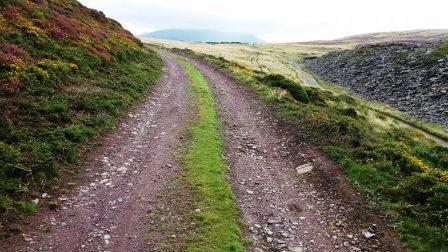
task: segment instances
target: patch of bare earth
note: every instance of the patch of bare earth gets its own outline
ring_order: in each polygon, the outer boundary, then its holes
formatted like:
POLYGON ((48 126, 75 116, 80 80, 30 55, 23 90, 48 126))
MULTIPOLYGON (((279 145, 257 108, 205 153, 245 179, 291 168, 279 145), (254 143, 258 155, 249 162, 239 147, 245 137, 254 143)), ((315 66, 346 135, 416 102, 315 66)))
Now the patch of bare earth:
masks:
POLYGON ((230 172, 228 179, 236 195, 239 208, 246 224, 244 232, 246 237, 254 241, 248 249, 254 251, 403 251, 398 235, 385 218, 363 197, 352 188, 347 180, 343 170, 322 151, 300 137, 300 128, 286 124, 247 87, 223 71, 198 59, 185 56, 192 65, 200 70, 213 88, 220 114, 226 141, 226 154, 230 159, 230 172))
POLYGON ((151 226, 151 221, 148 215, 161 200, 158 196, 163 195, 164 189, 176 179, 176 171, 180 169, 173 160, 171 153, 179 144, 179 137, 183 126, 186 109, 186 89, 188 79, 181 65, 165 54, 161 53, 165 66, 165 74, 152 89, 147 98, 122 121, 114 132, 104 138, 102 145, 94 149, 80 167, 81 173, 78 183, 70 196, 59 197, 62 206, 55 212, 43 207, 30 219, 29 224, 23 231, 23 236, 13 236, 1 243, 0 251, 34 251, 38 250, 51 251, 143 251, 152 246, 151 241, 145 239, 147 228, 151 226))

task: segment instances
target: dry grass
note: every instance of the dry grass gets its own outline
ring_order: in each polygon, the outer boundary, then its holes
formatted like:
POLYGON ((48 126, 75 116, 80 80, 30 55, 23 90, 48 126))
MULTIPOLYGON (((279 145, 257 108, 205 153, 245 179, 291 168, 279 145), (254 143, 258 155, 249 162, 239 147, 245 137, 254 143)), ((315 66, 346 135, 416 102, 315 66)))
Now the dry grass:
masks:
POLYGON ((269 74, 274 73, 283 75, 297 82, 304 83, 302 74, 291 66, 284 56, 296 56, 299 54, 321 55, 327 52, 334 50, 346 49, 351 47, 351 45, 322 45, 300 44, 263 44, 259 45, 237 44, 228 43, 216 44, 193 42, 152 39, 145 39, 142 42, 169 48, 189 49, 198 52, 218 57, 222 57, 230 61, 233 61, 253 71, 261 71, 269 74))

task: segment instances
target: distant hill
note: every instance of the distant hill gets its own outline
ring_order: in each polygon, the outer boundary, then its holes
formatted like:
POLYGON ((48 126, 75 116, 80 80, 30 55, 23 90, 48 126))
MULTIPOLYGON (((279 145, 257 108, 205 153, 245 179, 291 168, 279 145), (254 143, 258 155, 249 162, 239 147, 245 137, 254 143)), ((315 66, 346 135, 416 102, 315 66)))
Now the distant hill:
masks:
POLYGON ((202 42, 229 42, 252 43, 261 43, 266 42, 261 39, 251 34, 240 33, 226 32, 217 31, 213 30, 197 29, 167 29, 163 30, 160 30, 153 32, 140 35, 139 37, 144 38, 154 38, 159 39, 178 40, 187 41, 202 42))
POLYGON ((448 29, 426 29, 424 30, 412 30, 406 31, 386 32, 370 33, 351 36, 346 37, 333 40, 328 40, 305 42, 300 44, 349 44, 371 44, 389 42, 415 42, 430 43, 448 39, 448 29))

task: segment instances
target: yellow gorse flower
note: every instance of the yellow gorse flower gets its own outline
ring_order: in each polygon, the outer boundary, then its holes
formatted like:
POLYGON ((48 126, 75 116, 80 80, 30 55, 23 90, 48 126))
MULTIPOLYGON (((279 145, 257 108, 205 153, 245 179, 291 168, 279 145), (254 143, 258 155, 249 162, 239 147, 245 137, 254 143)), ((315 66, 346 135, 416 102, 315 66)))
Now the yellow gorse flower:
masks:
POLYGON ((442 182, 448 183, 448 171, 438 170, 439 169, 434 169, 430 167, 421 160, 414 156, 410 155, 409 156, 408 158, 410 162, 416 165, 426 174, 431 174, 437 177, 438 180, 442 182))

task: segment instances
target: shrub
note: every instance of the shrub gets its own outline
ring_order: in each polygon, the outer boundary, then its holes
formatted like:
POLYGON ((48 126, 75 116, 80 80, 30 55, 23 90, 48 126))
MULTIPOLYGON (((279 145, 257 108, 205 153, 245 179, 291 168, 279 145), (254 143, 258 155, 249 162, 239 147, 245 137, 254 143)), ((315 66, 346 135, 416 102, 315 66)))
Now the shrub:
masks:
POLYGON ((94 136, 97 135, 95 131, 89 128, 82 125, 70 125, 61 130, 67 138, 71 141, 78 143, 83 142, 89 138, 94 136))
POLYGON ((37 208, 37 205, 33 202, 22 202, 20 203, 21 211, 26 214, 30 214, 35 212, 37 208))
POLYGON ((343 109, 342 112, 345 115, 349 116, 353 118, 357 118, 358 117, 358 113, 357 113, 356 109, 350 107, 350 108, 343 109))
POLYGON ((307 103, 310 101, 308 96, 305 90, 297 83, 284 77, 284 76, 277 74, 270 74, 272 75, 268 75, 261 79, 262 83, 269 86, 274 87, 278 87, 288 91, 294 99, 298 101, 303 103, 307 103))
POLYGON ((426 64, 435 64, 439 61, 437 60, 443 59, 448 57, 448 40, 441 44, 430 53, 427 56, 425 61, 423 62, 426 64))

